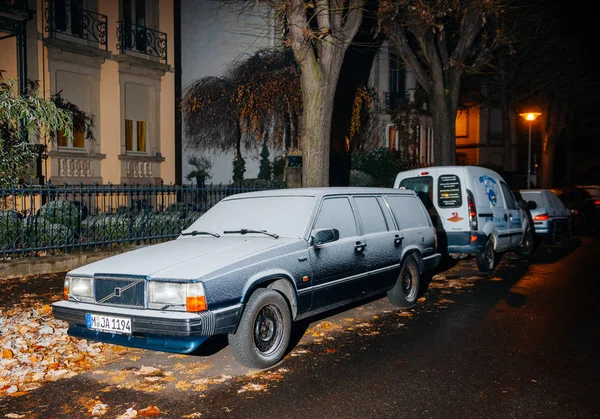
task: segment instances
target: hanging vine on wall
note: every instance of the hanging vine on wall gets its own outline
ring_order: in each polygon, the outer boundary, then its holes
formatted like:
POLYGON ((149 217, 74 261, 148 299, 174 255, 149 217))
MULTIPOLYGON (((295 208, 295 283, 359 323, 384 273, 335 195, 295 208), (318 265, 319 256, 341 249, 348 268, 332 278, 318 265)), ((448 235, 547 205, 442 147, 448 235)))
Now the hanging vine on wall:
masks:
MULTIPOLYGON (((65 111, 72 116, 73 128, 73 132, 83 132, 87 140, 95 141, 93 130, 95 126, 94 116, 83 111, 76 105, 61 97, 62 90, 51 96, 51 100, 55 105, 56 107, 65 111)), ((53 139, 55 134, 51 133, 53 139)))

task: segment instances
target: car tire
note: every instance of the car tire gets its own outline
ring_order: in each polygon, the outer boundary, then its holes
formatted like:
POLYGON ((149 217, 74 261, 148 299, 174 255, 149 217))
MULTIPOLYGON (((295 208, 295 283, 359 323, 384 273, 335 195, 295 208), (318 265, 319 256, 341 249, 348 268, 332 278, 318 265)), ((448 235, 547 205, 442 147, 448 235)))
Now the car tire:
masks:
POLYGON ((490 273, 494 270, 496 261, 496 253, 494 249, 494 245, 492 240, 488 238, 482 251, 476 254, 476 261, 479 271, 483 273, 490 273))
POLYGON ((522 243, 515 251, 518 255, 523 256, 530 256, 534 252, 535 248, 536 240, 534 232, 532 226, 529 224, 524 234, 522 243))
POLYGON ((290 340, 292 320, 287 302, 281 294, 274 290, 258 289, 251 296, 247 303, 235 333, 227 335, 230 348, 236 360, 241 364, 247 367, 261 370, 274 366, 284 357, 290 340))
POLYGON ((412 255, 407 255, 403 263, 399 275, 393 288, 388 291, 387 296, 392 305, 399 307, 406 308, 413 306, 417 302, 420 286, 420 274, 418 264, 412 255))

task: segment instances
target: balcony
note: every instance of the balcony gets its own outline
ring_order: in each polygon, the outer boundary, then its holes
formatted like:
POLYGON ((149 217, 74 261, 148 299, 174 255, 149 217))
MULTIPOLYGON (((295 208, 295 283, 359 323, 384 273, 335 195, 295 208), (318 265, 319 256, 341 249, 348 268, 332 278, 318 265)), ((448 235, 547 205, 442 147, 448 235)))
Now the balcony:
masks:
POLYGON ((117 31, 117 48, 121 54, 125 54, 128 50, 137 54, 142 54, 163 62, 167 65, 167 34, 147 27, 137 25, 133 23, 123 21, 119 21, 117 31))
POLYGON ((384 92, 385 106, 385 110, 389 112, 389 111, 396 110, 409 104, 409 100, 408 96, 404 93, 394 92, 384 92))
POLYGON ((13 33, 19 29, 21 22, 31 19, 33 15, 33 11, 28 9, 28 0, 0 0, 0 30, 3 32, 13 33))
POLYGON ((68 39, 88 46, 106 50, 108 45, 107 24, 107 16, 77 6, 76 3, 68 4, 64 1, 48 0, 45 12, 45 30, 49 38, 66 40, 68 39))

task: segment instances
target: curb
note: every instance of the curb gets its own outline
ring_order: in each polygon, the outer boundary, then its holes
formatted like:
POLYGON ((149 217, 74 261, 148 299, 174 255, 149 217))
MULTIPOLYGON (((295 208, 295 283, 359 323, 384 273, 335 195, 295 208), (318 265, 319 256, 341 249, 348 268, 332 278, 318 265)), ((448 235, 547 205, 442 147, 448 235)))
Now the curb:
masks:
POLYGON ((112 250, 108 250, 85 252, 79 252, 67 254, 54 255, 39 257, 25 257, 12 260, 6 260, 0 261, 0 279, 22 278, 27 276, 54 273, 69 271, 81 266, 118 254, 123 253, 140 248, 145 246, 134 246, 136 247, 122 248, 112 250))

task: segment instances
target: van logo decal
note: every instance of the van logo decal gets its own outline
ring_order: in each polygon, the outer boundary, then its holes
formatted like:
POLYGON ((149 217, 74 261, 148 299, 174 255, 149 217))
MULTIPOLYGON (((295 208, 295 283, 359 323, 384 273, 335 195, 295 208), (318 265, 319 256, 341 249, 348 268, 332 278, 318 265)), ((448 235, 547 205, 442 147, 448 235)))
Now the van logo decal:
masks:
POLYGON ((496 180, 486 175, 484 175, 479 177, 479 181, 484 184, 486 190, 486 194, 490 203, 495 206, 497 202, 497 194, 496 190, 497 184, 496 180))
POLYGON ((464 219, 465 218, 460 217, 457 212, 452 212, 452 217, 451 217, 446 220, 453 222, 458 222, 464 219))

